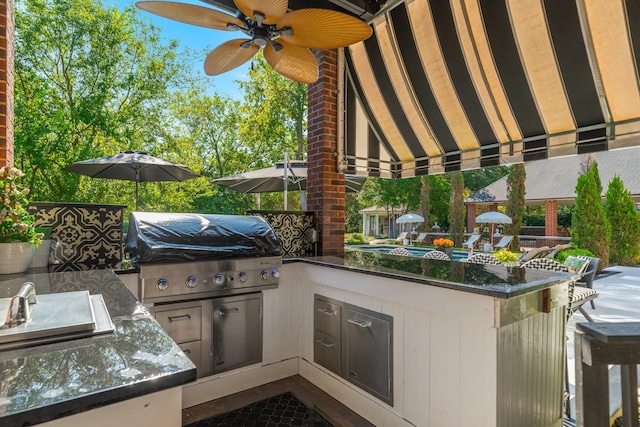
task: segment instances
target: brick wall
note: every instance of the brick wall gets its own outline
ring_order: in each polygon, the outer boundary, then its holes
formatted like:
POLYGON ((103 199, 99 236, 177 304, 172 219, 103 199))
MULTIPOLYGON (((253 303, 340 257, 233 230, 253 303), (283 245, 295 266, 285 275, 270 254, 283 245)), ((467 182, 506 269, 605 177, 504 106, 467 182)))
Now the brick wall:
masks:
POLYGON ((14 165, 13 113, 14 109, 14 95, 13 91, 14 85, 14 26, 15 21, 14 14, 14 0, 1 0, 0 3, 0 166, 9 165, 14 165))
POLYGON ((307 209, 314 212, 314 227, 320 230, 320 236, 319 255, 336 255, 340 256, 344 254, 345 198, 344 175, 337 173, 337 66, 337 51, 320 51, 315 53, 319 64, 319 80, 313 84, 309 85, 308 94, 308 160, 307 197, 307 209))

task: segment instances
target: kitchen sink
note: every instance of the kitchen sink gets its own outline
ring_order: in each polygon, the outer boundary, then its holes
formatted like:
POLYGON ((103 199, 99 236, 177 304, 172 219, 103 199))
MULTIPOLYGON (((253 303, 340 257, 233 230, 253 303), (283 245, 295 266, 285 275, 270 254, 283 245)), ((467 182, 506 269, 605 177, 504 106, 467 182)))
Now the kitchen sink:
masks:
POLYGON ((35 304, 29 304, 30 320, 23 323, 10 326, 4 324, 11 302, 11 298, 0 298, 0 325, 5 325, 0 330, 0 350, 28 347, 41 344, 63 341, 113 332, 114 327, 103 299, 102 295, 90 295, 88 291, 58 293, 37 295, 35 304))

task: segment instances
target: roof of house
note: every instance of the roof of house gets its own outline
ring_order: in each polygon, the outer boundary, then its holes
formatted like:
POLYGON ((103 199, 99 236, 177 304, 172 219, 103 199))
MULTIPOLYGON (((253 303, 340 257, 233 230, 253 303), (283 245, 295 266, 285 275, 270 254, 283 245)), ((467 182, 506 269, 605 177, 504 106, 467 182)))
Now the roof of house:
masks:
MULTIPOLYGON (((534 161, 525 164, 526 175, 525 188, 526 192, 525 199, 527 204, 540 204, 547 200, 556 200, 560 203, 569 204, 575 199, 575 189, 580 170, 580 164, 585 155, 534 161)), ((636 202, 640 201, 640 147, 603 152, 593 153, 597 162, 604 196, 610 181, 617 173, 623 181, 625 186, 636 202)), ((506 176, 483 188, 465 199, 465 203, 507 203, 507 191, 506 176)))

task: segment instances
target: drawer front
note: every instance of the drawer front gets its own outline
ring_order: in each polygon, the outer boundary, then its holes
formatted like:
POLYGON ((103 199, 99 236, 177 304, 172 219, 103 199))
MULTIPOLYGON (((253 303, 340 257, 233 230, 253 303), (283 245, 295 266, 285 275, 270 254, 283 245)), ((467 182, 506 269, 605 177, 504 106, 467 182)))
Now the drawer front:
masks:
POLYGON ((341 313, 341 306, 319 299, 315 299, 314 304, 314 327, 319 330, 336 337, 340 337, 341 313))
POLYGON ((183 343, 178 345, 180 348, 187 356, 196 366, 197 372, 201 372, 201 341, 191 341, 193 342, 183 343))
POLYGON ((174 341, 179 344, 191 341, 196 341, 201 339, 201 322, 202 310, 200 306, 187 308, 162 311, 156 311, 155 316, 157 320, 165 331, 169 334, 174 341))
POLYGON ((314 331, 314 362, 324 367, 337 374, 340 374, 340 359, 341 351, 339 338, 335 337, 317 329, 314 331))

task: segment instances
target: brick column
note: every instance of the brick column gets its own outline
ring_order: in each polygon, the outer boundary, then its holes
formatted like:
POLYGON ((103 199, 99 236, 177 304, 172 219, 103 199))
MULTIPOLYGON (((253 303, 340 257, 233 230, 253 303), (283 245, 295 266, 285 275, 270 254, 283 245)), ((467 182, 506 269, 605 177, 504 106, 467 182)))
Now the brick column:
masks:
POLYGON ((545 200, 545 236, 558 236, 558 227, 557 214, 558 204, 557 200, 545 200))
POLYGON ((0 0, 0 166, 10 165, 14 164, 13 114, 14 110, 14 33, 15 23, 14 10, 14 0, 0 0))
POLYGON ((475 219, 477 215, 476 212, 477 204, 473 203, 466 205, 467 217, 467 230, 468 234, 473 232, 476 225, 475 219))
POLYGON ((345 198, 344 175, 337 173, 337 76, 337 51, 316 51, 315 54, 319 64, 319 80, 308 87, 308 143, 307 204, 308 209, 314 213, 314 226, 320 230, 319 255, 335 255, 342 256, 344 252, 345 198))

